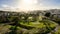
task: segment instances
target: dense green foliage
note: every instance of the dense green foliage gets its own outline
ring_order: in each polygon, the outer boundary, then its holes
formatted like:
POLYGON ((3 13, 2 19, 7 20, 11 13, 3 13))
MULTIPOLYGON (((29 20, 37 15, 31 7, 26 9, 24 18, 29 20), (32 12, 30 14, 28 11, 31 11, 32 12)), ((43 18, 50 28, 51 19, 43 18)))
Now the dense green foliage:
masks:
POLYGON ((50 17, 51 13, 49 12, 48 11, 45 15, 46 17, 50 17))
MULTIPOLYGON (((21 34, 30 33, 31 32, 32 34, 46 34, 50 32, 56 27, 56 23, 49 20, 43 20, 37 23, 37 22, 29 22, 29 24, 28 23, 20 22, 20 26, 22 25, 23 28, 21 28, 19 27, 18 26, 16 27, 16 26, 13 26, 10 28, 13 31, 14 30, 13 34, 15 32, 16 33, 15 31, 17 30, 20 29, 20 31, 25 27, 27 27, 25 28, 26 30, 23 30, 22 32, 20 32, 21 34), (25 26, 23 27, 23 26, 25 26), (18 27, 18 28, 17 27, 18 27), (25 32, 24 32, 25 31, 25 32)), ((19 33, 18 31, 17 33, 19 33)))
MULTIPOLYGON (((58 24, 50 20, 49 20, 47 18, 46 19, 42 19, 42 18, 45 18, 45 17, 39 16, 39 12, 35 14, 26 14, 26 13, 22 14, 19 15, 17 14, 17 16, 16 15, 2 16, 2 17, 0 17, 0 23, 5 24, 5 25, 10 25, 9 28, 8 28, 10 31, 8 31, 6 34, 46 34, 50 32, 55 29, 56 25, 58 24), (10 22, 11 24, 9 24, 10 22), (6 23, 8 23, 6 24, 6 23), (41 19, 41 20, 40 20, 41 19)), ((50 16, 50 13, 48 13, 45 16, 49 17, 50 16)))

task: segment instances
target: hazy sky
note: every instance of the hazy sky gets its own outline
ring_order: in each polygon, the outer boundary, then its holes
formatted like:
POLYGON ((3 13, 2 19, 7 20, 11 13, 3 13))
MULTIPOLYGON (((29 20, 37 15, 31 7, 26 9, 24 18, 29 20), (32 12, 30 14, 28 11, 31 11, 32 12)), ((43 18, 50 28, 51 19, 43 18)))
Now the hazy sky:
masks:
POLYGON ((57 9, 55 8, 60 9, 60 0, 0 0, 0 10, 40 10, 53 9, 57 9))

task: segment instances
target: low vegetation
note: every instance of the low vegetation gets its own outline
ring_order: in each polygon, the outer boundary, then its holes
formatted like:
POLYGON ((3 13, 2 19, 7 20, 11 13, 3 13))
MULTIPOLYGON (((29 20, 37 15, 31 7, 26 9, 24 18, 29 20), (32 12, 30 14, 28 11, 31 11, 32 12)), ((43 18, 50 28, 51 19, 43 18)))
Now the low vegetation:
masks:
MULTIPOLYGON (((43 15, 39 15, 39 12, 35 14, 33 13, 33 14, 27 14, 27 13, 21 14, 19 15, 18 13, 17 16, 16 15, 2 16, 0 17, 0 26, 3 26, 1 27, 2 30, 0 30, 1 31, 1 34, 47 34, 50 33, 51 31, 54 30, 56 27, 57 26, 57 23, 56 23, 48 19, 49 19, 44 17, 43 15), (7 29, 9 30, 7 31, 7 29), (5 27, 5 28, 4 27, 5 27), (3 28, 3 29, 2 28, 3 28), (6 30, 5 29, 6 29, 6 30), (4 30, 5 30, 5 31, 4 30), (3 32, 3 33, 2 33, 3 32)), ((49 15, 51 14, 49 13, 49 15)), ((47 16, 45 15, 45 16, 47 16)), ((49 17, 49 16, 48 16, 49 17)))

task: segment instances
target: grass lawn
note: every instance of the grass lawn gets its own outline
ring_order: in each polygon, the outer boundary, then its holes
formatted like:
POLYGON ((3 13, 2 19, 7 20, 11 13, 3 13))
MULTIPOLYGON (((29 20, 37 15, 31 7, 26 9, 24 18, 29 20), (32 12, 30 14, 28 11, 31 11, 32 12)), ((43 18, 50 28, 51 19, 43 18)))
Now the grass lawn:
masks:
POLYGON ((47 26, 52 28, 56 26, 56 23, 52 21, 48 20, 44 20, 46 21, 36 22, 32 22, 20 23, 21 24, 28 26, 39 28, 42 28, 47 27, 47 26))

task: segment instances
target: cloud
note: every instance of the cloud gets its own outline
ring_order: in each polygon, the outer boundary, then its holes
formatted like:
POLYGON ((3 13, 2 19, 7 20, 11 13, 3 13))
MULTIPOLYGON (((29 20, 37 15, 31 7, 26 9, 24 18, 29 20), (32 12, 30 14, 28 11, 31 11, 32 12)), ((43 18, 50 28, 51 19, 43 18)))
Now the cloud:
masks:
POLYGON ((49 9, 60 8, 59 6, 53 6, 50 4, 51 5, 47 5, 47 1, 45 5, 44 1, 46 0, 19 0, 17 4, 19 4, 16 6, 20 9, 18 10, 25 10, 23 11, 28 10, 45 10, 49 9))
POLYGON ((0 5, 2 6, 1 10, 10 11, 15 11, 17 9, 15 7, 4 4, 0 5))
POLYGON ((0 8, 1 11, 3 9, 1 8, 0 8))
POLYGON ((52 6, 51 4, 49 5, 48 6, 49 2, 47 5, 47 1, 45 5, 44 1, 46 0, 17 0, 16 3, 17 4, 13 4, 17 6, 13 7, 15 6, 11 6, 7 4, 2 4, 1 6, 3 7, 0 9, 12 11, 19 10, 19 11, 22 10, 26 11, 27 10, 45 10, 49 9, 60 8, 60 6, 52 6))
POLYGON ((6 8, 4 7, 10 7, 7 5, 3 4, 2 7, 6 8))
POLYGON ((39 10, 40 5, 42 5, 41 2, 39 6, 38 0, 21 0, 19 1, 18 1, 17 5, 18 3, 17 7, 21 10, 39 10))

